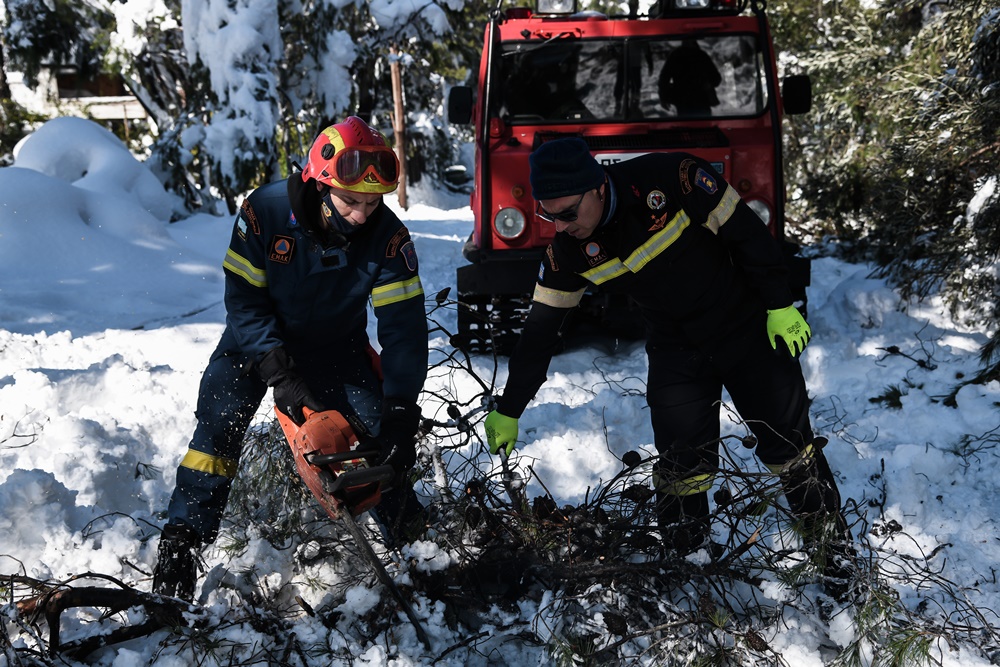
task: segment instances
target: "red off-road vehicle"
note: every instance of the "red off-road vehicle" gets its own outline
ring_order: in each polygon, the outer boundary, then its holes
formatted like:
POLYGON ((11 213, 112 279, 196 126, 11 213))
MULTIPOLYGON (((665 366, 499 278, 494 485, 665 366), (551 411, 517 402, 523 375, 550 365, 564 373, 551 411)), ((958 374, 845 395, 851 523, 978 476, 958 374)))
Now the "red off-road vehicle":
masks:
MULTIPOLYGON (((563 136, 583 137, 600 163, 612 163, 655 151, 685 151, 704 157, 733 185, 786 247, 796 296, 804 305, 810 265, 785 238, 781 121, 783 114, 807 112, 812 100, 808 76, 787 76, 779 86, 774 48, 763 6, 748 0, 663 0, 646 15, 613 16, 576 10, 575 0, 538 0, 535 9, 520 7, 493 11, 487 25, 477 87, 454 87, 449 95, 449 121, 474 124, 476 153, 472 207, 476 224, 463 252, 470 263, 458 269, 457 288, 461 306, 455 345, 466 350, 510 353, 528 308, 542 253, 555 233, 553 224, 538 219, 530 192, 528 155, 541 142, 563 136)), ((575 314, 619 335, 642 335, 627 298, 600 293, 595 287, 575 314)))

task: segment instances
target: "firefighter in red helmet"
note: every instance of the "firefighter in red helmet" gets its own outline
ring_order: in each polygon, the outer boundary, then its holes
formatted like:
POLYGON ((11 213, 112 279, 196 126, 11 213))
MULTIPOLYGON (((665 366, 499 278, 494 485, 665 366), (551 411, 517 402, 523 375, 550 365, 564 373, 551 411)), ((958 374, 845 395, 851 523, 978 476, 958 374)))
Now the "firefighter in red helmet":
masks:
MULTIPOLYGON (((202 377, 196 411, 197 423, 188 451, 180 463, 154 570, 153 592, 192 599, 196 578, 196 553, 201 546, 215 539, 240 458, 244 434, 270 386, 276 407, 298 423, 304 422, 303 408, 318 411, 333 408, 374 434, 383 447, 382 463, 394 465, 402 481, 416 460, 415 437, 420 417, 417 399, 426 377, 428 352, 426 316, 415 248, 406 228, 381 199, 396 189, 400 172, 398 159, 381 134, 354 115, 323 130, 314 141, 302 172, 256 189, 242 203, 224 260, 226 327, 202 377), (375 364, 366 328, 369 299, 377 319, 380 364, 375 364)), ((403 541, 423 527, 423 509, 409 484, 403 483, 385 495, 374 513, 388 540, 403 541)))

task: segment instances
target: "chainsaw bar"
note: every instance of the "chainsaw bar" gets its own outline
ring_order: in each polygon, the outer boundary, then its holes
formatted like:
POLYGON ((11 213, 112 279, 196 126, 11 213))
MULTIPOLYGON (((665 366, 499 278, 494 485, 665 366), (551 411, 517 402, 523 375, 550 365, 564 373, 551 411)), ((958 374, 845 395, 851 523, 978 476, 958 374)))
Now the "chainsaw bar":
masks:
POLYGON ((419 639, 427 649, 431 649, 430 640, 424 629, 422 624, 411 606, 388 573, 380 560, 375 553, 369 541, 349 512, 344 512, 340 517, 346 527, 360 549, 364 558, 368 563, 381 583, 385 586, 400 605, 413 626, 419 639))
POLYGON ((274 410, 293 455, 297 471, 322 507, 332 519, 342 521, 358 546, 364 559, 401 607, 414 627, 418 638, 427 649, 431 650, 430 640, 413 609, 388 573, 354 518, 380 503, 382 491, 389 489, 396 472, 389 464, 369 466, 368 461, 377 459, 381 449, 371 441, 362 442, 356 435, 355 429, 341 413, 331 410, 317 412, 304 408, 305 423, 298 425, 280 410, 274 410))

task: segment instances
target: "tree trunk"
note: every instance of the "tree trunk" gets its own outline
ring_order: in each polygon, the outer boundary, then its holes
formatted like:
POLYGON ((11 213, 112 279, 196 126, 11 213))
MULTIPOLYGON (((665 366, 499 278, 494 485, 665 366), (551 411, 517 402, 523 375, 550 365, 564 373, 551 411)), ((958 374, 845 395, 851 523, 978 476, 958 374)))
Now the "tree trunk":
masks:
POLYGON ((2 38, 0 38, 0 98, 7 99, 11 99, 11 94, 6 73, 5 52, 6 46, 2 38))
POLYGON ((398 49, 394 46, 390 46, 390 68, 392 89, 394 105, 393 126, 395 144, 394 148, 400 163, 399 185, 397 190, 398 202, 402 209, 406 210, 408 206, 406 191, 406 152, 405 129, 405 117, 400 65, 398 55, 398 49))

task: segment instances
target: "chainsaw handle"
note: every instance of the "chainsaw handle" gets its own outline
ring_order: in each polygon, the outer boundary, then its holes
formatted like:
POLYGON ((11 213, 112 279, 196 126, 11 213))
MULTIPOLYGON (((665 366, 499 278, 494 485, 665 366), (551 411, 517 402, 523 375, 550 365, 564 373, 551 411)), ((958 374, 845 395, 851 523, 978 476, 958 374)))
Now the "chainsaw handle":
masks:
POLYGON ((382 465, 369 468, 361 468, 341 473, 334 480, 329 489, 331 495, 338 496, 349 488, 374 483, 386 483, 392 480, 395 475, 395 471, 391 465, 382 465))
POLYGON ((353 460, 359 458, 375 458, 381 454, 381 449, 376 447, 359 447, 357 449, 327 454, 312 454, 306 455, 306 460, 311 464, 317 466, 321 466, 353 460))

